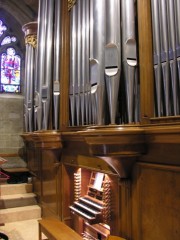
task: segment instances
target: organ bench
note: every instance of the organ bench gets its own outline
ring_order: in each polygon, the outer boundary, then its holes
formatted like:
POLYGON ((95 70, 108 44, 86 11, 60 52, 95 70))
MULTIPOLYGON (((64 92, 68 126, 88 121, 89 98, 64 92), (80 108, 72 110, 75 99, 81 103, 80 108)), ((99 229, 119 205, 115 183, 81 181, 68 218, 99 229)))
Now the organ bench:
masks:
MULTIPOLYGON (((82 237, 78 234, 72 229, 66 225, 62 222, 57 219, 52 217, 47 217, 49 218, 44 218, 40 220, 38 220, 39 224, 39 240, 42 240, 42 233, 50 240, 71 240, 69 239, 76 240, 82 240, 82 237)), ((107 240, 125 240, 125 239, 120 237, 114 236, 109 236, 107 240)))
POLYGON ((40 220, 38 220, 39 224, 39 240, 42 240, 42 233, 50 240, 66 240, 70 239, 77 240, 82 240, 82 239, 79 234, 78 234, 73 230, 62 222, 57 219, 49 217, 48 218, 44 218, 40 220))

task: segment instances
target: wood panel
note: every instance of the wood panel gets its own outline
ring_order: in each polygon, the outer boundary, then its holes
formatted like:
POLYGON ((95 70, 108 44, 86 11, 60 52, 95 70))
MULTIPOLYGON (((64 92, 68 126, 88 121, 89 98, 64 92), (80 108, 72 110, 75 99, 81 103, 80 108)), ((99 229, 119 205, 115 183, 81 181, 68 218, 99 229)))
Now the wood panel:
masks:
POLYGON ((44 150, 41 157, 42 159, 42 198, 43 216, 47 216, 47 215, 46 211, 50 212, 54 215, 57 216, 61 215, 59 213, 59 204, 58 204, 60 200, 59 192, 60 184, 60 175, 59 177, 60 169, 60 164, 59 160, 58 153, 55 152, 59 150, 55 150, 51 151, 45 150, 44 150))
POLYGON ((180 193, 180 167, 175 167, 163 165, 147 164, 138 163, 140 164, 137 164, 133 179, 133 193, 132 197, 133 201, 133 209, 132 207, 133 215, 133 239, 142 240, 152 240, 157 239, 170 240, 168 239, 178 240, 180 235, 180 193))

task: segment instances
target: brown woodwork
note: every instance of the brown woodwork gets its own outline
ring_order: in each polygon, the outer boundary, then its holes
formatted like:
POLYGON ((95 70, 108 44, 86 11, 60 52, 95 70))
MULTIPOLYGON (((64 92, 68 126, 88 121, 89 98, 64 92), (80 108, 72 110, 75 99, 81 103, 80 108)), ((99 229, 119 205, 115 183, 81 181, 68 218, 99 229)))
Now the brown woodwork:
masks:
POLYGON ((142 129, 136 126, 118 126, 116 127, 104 127, 90 128, 86 131, 81 131, 80 135, 83 135, 89 147, 89 151, 93 156, 97 156, 102 159, 115 169, 118 173, 121 178, 125 178, 129 176, 132 167, 138 156, 142 154, 146 151, 144 139, 144 134, 142 129))
POLYGON ((42 240, 42 233, 43 233, 47 236, 49 240, 62 240, 69 239, 78 240, 82 240, 82 238, 74 231, 62 222, 58 221, 57 219, 51 218, 45 218, 41 220, 39 220, 39 240, 42 240))
POLYGON ((60 129, 63 130, 69 125, 69 77, 69 56, 70 46, 69 42, 70 37, 69 36, 70 26, 70 22, 68 8, 68 1, 61 1, 62 3, 62 15, 61 20, 62 18, 61 25, 62 30, 61 41, 61 78, 60 83, 61 81, 60 94, 60 129))
POLYGON ((139 55, 140 89, 140 94, 141 98, 140 102, 141 108, 141 122, 144 123, 149 123, 149 118, 150 118, 154 116, 153 112, 154 110, 154 97, 153 70, 153 58, 152 41, 151 12, 150 7, 151 1, 147 0, 139 0, 137 1, 137 5, 138 11, 137 9, 138 23, 138 41, 139 55))
POLYGON ((132 209, 133 211, 133 239, 143 240, 160 239, 178 239, 180 235, 179 227, 180 217, 179 212, 180 200, 179 196, 180 192, 179 186, 180 182, 180 167, 176 167, 166 166, 154 164, 144 164, 140 163, 136 167, 135 175, 133 177, 133 193, 132 197, 133 205, 132 209))
POLYGON ((116 236, 109 236, 107 240, 124 240, 126 239, 116 236))
POLYGON ((25 37, 29 35, 37 35, 37 22, 32 22, 28 23, 24 25, 23 24, 22 30, 24 31, 25 37))
POLYGON ((20 155, 17 153, 0 153, 0 157, 9 157, 7 158, 12 157, 18 157, 20 155))

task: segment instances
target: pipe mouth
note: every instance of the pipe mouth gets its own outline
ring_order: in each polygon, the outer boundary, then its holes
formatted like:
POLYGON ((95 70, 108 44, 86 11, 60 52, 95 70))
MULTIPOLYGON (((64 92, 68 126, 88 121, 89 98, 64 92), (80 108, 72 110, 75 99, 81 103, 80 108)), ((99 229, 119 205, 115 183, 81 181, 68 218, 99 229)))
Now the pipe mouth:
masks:
POLYGON ((0 233, 0 239, 4 240, 8 240, 9 239, 8 236, 3 233, 0 233))

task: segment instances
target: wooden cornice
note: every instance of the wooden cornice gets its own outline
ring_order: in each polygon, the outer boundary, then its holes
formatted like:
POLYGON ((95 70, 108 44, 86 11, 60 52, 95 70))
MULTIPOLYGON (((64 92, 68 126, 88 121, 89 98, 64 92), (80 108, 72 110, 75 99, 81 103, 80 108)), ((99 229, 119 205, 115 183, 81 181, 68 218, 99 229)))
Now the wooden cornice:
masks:
POLYGON ((41 131, 25 133, 21 134, 21 136, 26 145, 32 145, 37 148, 48 149, 62 149, 62 146, 61 133, 57 131, 53 131, 50 130, 46 131, 41 131))
POLYGON ((20 135, 24 142, 26 146, 30 148, 34 148, 34 146, 33 133, 31 132, 26 132, 20 135))
POLYGON ((62 149, 62 146, 61 133, 57 131, 53 131, 49 130, 50 131, 40 131, 34 132, 32 136, 35 146, 35 147, 43 149, 62 149))
POLYGON ((142 154, 146 152, 144 137, 144 131, 141 127, 137 126, 111 126, 109 127, 103 127, 89 128, 85 131, 81 131, 77 133, 81 135, 82 136, 84 136, 85 140, 89 146, 90 153, 93 155, 98 156, 137 156, 142 154))
MULTIPOLYGON (((172 164, 173 165, 180 165, 179 160, 180 128, 179 124, 170 125, 168 124, 163 125, 150 125, 146 126, 140 125, 129 125, 99 126, 90 127, 85 130, 62 132, 50 130, 48 131, 39 131, 31 133, 25 133, 21 135, 26 145, 43 150, 57 150, 61 152, 65 155, 68 155, 66 159, 67 161, 71 160, 72 155, 76 159, 80 155, 84 155, 85 158, 92 157, 99 158, 104 161, 122 178, 130 178, 132 167, 136 161, 140 162, 172 164), (153 161, 158 158, 158 162, 153 161)), ((87 165, 93 163, 87 162, 87 165)))

